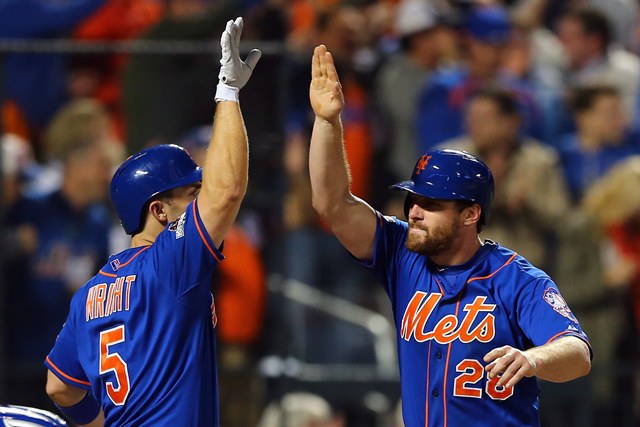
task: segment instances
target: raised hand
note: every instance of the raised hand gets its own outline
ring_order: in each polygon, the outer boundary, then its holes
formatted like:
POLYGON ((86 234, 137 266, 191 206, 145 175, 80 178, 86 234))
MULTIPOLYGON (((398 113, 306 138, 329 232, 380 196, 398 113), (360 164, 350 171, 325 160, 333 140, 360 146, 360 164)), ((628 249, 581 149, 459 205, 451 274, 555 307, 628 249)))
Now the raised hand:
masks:
POLYGON ((243 25, 243 19, 239 17, 234 21, 230 19, 227 23, 226 28, 221 37, 222 57, 220 61, 221 67, 218 77, 220 82, 234 88, 240 89, 246 84, 250 77, 254 68, 261 56, 261 52, 257 49, 253 49, 248 55, 244 62, 240 59, 239 52, 239 48, 243 25))
POLYGON ((327 50, 325 45, 320 45, 315 48, 312 61, 312 76, 309 93, 310 97, 310 102, 316 116, 331 122, 337 120, 344 106, 344 99, 341 86, 334 63, 332 55, 327 50))

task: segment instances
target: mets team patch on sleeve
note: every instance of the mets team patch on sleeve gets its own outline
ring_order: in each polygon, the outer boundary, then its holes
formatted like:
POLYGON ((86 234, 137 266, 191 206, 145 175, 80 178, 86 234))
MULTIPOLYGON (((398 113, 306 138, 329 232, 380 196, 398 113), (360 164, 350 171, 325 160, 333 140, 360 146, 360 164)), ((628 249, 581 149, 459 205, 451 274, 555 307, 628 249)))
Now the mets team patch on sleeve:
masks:
POLYGON ((567 318, 573 322, 578 323, 577 319, 572 313, 566 302, 563 297, 559 294, 558 290, 554 288, 547 288, 544 292, 543 298, 556 312, 567 318))

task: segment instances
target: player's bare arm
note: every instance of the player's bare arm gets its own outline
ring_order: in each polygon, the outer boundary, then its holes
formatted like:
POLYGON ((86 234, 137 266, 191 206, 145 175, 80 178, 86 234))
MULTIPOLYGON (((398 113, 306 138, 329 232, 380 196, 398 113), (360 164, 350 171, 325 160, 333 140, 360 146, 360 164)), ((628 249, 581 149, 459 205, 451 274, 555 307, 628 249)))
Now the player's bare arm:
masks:
POLYGON ((244 62, 239 57, 239 47, 243 24, 242 18, 238 18, 234 21, 229 21, 221 38, 222 55, 218 89, 216 96, 217 105, 215 115, 213 132, 204 166, 202 186, 198 200, 199 213, 206 228, 214 243, 219 246, 235 220, 247 188, 248 178, 248 139, 238 100, 238 92, 247 82, 261 55, 260 51, 254 50, 249 54, 244 62))
POLYGON ((344 107, 344 99, 340 83, 332 57, 323 44, 315 48, 312 61, 312 78, 310 86, 310 102, 316 116, 311 141, 309 161, 313 206, 329 225, 340 242, 357 258, 368 259, 372 258, 376 226, 376 213, 367 203, 350 193, 350 175, 343 142, 343 130, 340 115, 344 107))
POLYGON ((499 375, 498 385, 512 387, 524 377, 531 377, 535 376, 541 379, 553 382, 566 382, 588 374, 591 367, 589 348, 583 340, 574 336, 568 336, 556 340, 543 346, 535 347, 525 351, 508 346, 497 348, 484 355, 484 361, 490 363, 485 367, 491 379, 499 375))
MULTIPOLYGON (((87 394, 87 391, 83 389, 71 386, 63 382, 55 375, 50 371, 48 371, 46 389, 47 393, 54 403, 59 406, 64 408, 74 406, 83 400, 87 394)), ((104 413, 100 410, 97 417, 89 423, 77 425, 80 427, 100 427, 104 426, 104 413)))

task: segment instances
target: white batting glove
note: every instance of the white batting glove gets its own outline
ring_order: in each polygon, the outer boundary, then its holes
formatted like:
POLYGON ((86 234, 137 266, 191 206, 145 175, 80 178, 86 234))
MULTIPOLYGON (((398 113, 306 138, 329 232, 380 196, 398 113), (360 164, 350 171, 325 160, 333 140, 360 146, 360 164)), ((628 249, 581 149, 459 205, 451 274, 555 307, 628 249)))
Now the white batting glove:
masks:
POLYGON ((257 49, 253 49, 249 54, 244 62, 240 59, 239 52, 239 47, 241 35, 243 27, 243 19, 239 17, 234 21, 230 19, 227 23, 226 28, 221 37, 222 57, 220 61, 221 67, 219 74, 219 82, 216 93, 215 100, 220 101, 224 100, 231 101, 238 101, 239 90, 245 86, 261 56, 261 52, 257 49))

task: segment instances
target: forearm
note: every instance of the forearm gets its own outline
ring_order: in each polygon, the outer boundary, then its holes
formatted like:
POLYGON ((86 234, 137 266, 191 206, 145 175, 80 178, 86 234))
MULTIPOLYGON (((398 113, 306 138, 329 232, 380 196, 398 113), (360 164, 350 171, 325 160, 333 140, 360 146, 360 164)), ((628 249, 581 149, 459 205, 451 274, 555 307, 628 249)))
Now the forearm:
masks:
POLYGON ((553 382, 564 382, 572 380, 588 374, 591 366, 589 349, 586 343, 582 340, 573 336, 564 337, 542 346, 533 348, 526 351, 534 360, 536 368, 535 376, 541 379, 553 382))
POLYGON ((246 192, 248 180, 248 139, 243 119, 238 102, 224 101, 217 104, 213 132, 206 158, 203 173, 203 191, 209 192, 220 195, 229 195, 235 198, 242 198, 246 192))
POLYGON ((104 414, 99 404, 91 394, 86 390, 66 384, 59 379, 49 370, 47 376, 46 392, 62 413, 81 427, 100 427, 104 425, 104 414))
POLYGON ((327 216, 331 214, 332 209, 338 207, 341 201, 350 195, 350 173, 343 142, 343 128, 339 116, 333 123, 322 118, 316 117, 311 138, 309 163, 312 193, 312 202, 315 209, 323 216, 327 216))
POLYGON ((201 211, 207 209, 216 220, 220 226, 213 230, 207 230, 216 244, 220 243, 233 223, 238 212, 243 198, 246 192, 248 180, 248 140, 239 104, 232 101, 218 102, 214 122, 214 128, 204 165, 201 198, 203 202, 200 206, 201 211))

